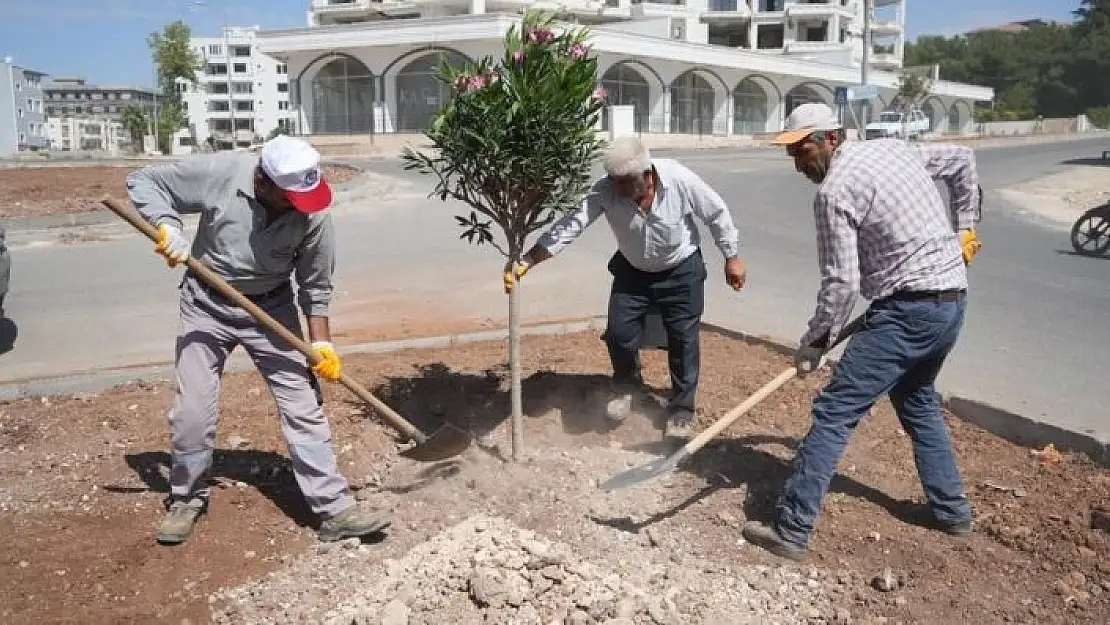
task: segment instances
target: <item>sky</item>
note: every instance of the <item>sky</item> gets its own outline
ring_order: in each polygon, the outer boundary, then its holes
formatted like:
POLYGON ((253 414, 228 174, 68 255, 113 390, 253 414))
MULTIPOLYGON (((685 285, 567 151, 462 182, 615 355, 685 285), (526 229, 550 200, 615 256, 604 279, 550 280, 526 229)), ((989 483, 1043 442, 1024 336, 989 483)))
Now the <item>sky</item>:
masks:
MULTIPOLYGON (((221 24, 258 25, 265 29, 304 27, 309 0, 0 0, 0 57, 11 56, 16 64, 57 76, 82 76, 92 83, 109 84, 152 85, 153 68, 146 42, 147 36, 173 20, 182 19, 191 27, 195 36, 218 36, 221 24)), ((922 34, 954 35, 979 27, 1032 18, 1063 21, 1072 20, 1071 11, 1079 6, 1079 0, 907 0, 907 35, 911 40, 922 34)))

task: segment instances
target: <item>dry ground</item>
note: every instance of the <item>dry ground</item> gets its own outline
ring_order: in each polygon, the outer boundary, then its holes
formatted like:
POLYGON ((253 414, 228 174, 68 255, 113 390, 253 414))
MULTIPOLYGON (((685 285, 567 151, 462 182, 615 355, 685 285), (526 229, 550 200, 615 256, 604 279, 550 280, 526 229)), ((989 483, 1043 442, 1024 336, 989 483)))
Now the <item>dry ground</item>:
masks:
MULTIPOLYGON (((99 200, 106 194, 110 194, 118 198, 126 198, 125 178, 128 173, 137 168, 133 166, 87 166, 61 167, 44 167, 0 168, 0 219, 23 218, 90 212, 104 210, 99 200)), ((349 180, 357 175, 357 171, 345 167, 327 166, 324 173, 330 181, 337 184, 349 180)))
MULTIPOLYGON (((244 622, 324 622, 344 605, 390 599, 354 595, 414 574, 412 553, 437 554, 428 539, 476 514, 503 518, 545 540, 571 545, 578 556, 614 572, 606 586, 640 588, 660 602, 653 613, 610 622, 740 623, 738 615, 721 622, 723 589, 740 580, 763 589, 764 610, 822 609, 817 622, 932 623, 1110 623, 1110 542, 1104 532, 1088 528, 1091 507, 1109 500, 1110 474, 1077 457, 1037 454, 949 418, 979 528, 971 539, 954 539, 914 524, 913 503, 922 500, 909 442, 885 401, 859 426, 833 484, 800 580, 822 599, 792 594, 791 575, 781 562, 739 539, 744 519, 765 517, 798 440, 807 429, 809 403, 824 377, 791 381, 674 474, 634 488, 602 494, 595 484, 660 452, 658 414, 634 418, 613 429, 601 417, 607 360, 597 333, 526 338, 523 346, 528 462, 517 466, 501 460, 508 453, 506 347, 502 342, 347 358, 347 371, 428 432, 445 418, 481 434, 481 443, 457 461, 423 466, 396 456, 397 442, 340 386, 327 386, 327 404, 342 468, 362 497, 393 510, 397 520, 383 541, 334 551, 316 544, 310 516, 296 490, 270 396, 254 371, 225 377, 213 506, 188 544, 164 548, 152 540, 166 490, 168 384, 130 384, 93 396, 21 399, 0 406, 0 611, 0 623, 161 623, 244 622), (870 580, 887 567, 905 585, 888 593, 874 589, 870 580)), ((789 361, 767 349, 709 333, 704 335, 699 424, 703 427, 781 372, 789 361)), ((433 598, 412 598, 412 617, 390 622, 483 622, 434 611, 433 598)), ((648 382, 665 392, 667 381, 664 353, 646 355, 648 382)), ((605 622, 592 598, 566 622, 605 622)), ((399 598, 389 609, 409 610, 399 598)), ((486 622, 509 622, 486 612, 486 622)))

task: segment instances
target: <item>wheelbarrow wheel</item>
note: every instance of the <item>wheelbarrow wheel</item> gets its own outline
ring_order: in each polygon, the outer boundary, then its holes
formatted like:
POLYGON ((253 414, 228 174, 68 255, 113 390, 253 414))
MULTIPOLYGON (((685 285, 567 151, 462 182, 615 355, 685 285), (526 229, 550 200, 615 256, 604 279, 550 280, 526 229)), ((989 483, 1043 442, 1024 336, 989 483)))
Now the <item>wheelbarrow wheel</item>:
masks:
POLYGON ((1110 251, 1110 203, 1086 211, 1076 222, 1071 229, 1071 243, 1076 253, 1085 256, 1101 256, 1110 251))

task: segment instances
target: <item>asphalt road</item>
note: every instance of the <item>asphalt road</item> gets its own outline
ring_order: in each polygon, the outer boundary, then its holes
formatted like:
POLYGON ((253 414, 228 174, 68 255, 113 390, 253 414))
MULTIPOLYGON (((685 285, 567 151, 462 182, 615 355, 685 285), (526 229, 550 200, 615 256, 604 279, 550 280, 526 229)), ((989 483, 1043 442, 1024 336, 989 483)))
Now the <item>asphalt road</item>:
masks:
MULTIPOLYGON (((1110 260, 1070 255, 1066 228, 1032 221, 991 191, 1042 175, 1070 160, 1099 154, 1105 140, 980 149, 978 155, 987 204, 981 231, 985 248, 972 266, 969 314, 965 332, 939 382, 946 388, 1021 414, 1110 440, 1110 429, 1097 388, 1105 388, 1102 356, 1110 342, 1110 260)), ((155 260, 147 241, 123 228, 110 227, 96 233, 108 240, 63 245, 56 242, 56 233, 14 233, 12 286, 7 311, 19 328, 13 349, 0 357, 0 383, 90 370, 171 361, 176 323, 175 285, 180 273, 155 260)), ((340 244, 334 324, 345 335, 365 325, 387 326, 403 316, 411 327, 464 317, 502 322, 509 306, 499 284, 502 261, 492 249, 476 249, 459 240, 450 205, 424 198, 426 184, 388 160, 365 163, 372 170, 413 180, 412 193, 398 197, 352 196, 337 208, 340 244)), ((813 308, 818 279, 811 208, 813 185, 793 171, 792 164, 775 150, 660 152, 683 161, 709 181, 731 203, 749 270, 749 286, 739 295, 723 284, 721 257, 709 243, 705 248, 711 279, 707 287, 707 321, 788 340, 798 339, 813 308)), ((523 312, 530 319, 604 315, 609 279, 604 265, 614 246, 605 222, 599 222, 565 253, 526 276, 523 312)))

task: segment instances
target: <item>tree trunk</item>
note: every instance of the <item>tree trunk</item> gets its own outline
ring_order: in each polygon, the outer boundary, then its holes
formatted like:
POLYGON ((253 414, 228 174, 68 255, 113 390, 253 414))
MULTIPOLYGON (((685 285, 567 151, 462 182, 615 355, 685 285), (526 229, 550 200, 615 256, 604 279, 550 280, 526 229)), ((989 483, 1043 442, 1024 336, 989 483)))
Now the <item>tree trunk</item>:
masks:
MULTIPOLYGON (((523 429, 522 386, 520 356, 520 283, 518 280, 510 294, 509 336, 510 346, 512 450, 512 458, 515 463, 522 460, 524 450, 523 429)), ((515 271, 516 262, 512 266, 515 271)))

